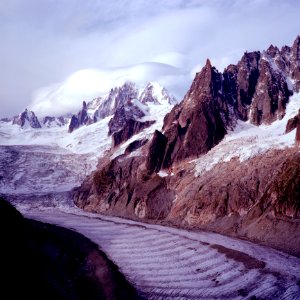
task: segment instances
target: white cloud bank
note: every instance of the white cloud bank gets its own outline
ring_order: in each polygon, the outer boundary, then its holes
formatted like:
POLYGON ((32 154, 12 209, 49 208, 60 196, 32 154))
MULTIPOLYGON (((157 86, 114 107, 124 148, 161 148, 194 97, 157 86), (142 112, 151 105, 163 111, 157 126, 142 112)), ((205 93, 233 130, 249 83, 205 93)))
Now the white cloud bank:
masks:
POLYGON ((38 116, 52 115, 57 116, 76 111, 81 107, 83 99, 89 101, 94 98, 108 93, 112 87, 121 86, 124 82, 129 81, 135 82, 139 87, 143 87, 146 83, 155 79, 165 86, 169 86, 174 91, 177 87, 172 85, 181 79, 185 79, 180 70, 172 66, 155 62, 151 62, 127 67, 109 70, 89 69, 85 69, 75 72, 60 84, 56 84, 39 89, 35 92, 34 99, 29 106, 30 109, 36 112, 38 116))
POLYGON ((151 80, 159 81, 178 97, 182 97, 191 82, 194 73, 204 64, 207 57, 221 70, 230 63, 236 63, 244 51, 262 50, 268 47, 271 43, 280 46, 292 43, 299 31, 300 25, 300 2, 295 0, 278 1, 264 0, 160 0, 153 1, 143 0, 117 0, 113 1, 79 0, 42 1, 38 0, 11 0, 0 2, 0 33, 2 40, 0 51, 0 67, 1 71, 0 92, 1 112, 2 116, 15 114, 29 105, 43 114, 53 113, 58 114, 70 109, 76 110, 84 98, 89 98, 110 89, 117 82, 130 79, 140 82, 151 80), (52 82, 62 82, 55 86, 52 82))

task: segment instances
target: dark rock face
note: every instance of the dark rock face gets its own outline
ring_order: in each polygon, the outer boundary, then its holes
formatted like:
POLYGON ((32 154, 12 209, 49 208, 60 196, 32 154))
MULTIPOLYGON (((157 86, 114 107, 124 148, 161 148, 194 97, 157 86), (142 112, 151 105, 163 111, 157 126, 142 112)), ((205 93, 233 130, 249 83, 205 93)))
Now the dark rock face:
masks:
POLYGON ((292 47, 290 51, 290 55, 291 59, 290 68, 291 78, 295 80, 295 91, 298 92, 299 92, 300 88, 300 36, 297 36, 296 40, 294 42, 292 47))
POLYGON ((145 113, 130 99, 123 105, 118 108, 115 113, 111 120, 110 120, 108 125, 109 127, 109 135, 110 135, 122 129, 126 126, 127 121, 131 120, 129 119, 137 120, 145 116, 145 113))
POLYGON ((174 183, 170 182, 170 186, 176 186, 176 193, 178 201, 174 204, 168 217, 173 222, 199 227, 231 235, 242 236, 262 242, 293 254, 300 255, 299 233, 300 205, 299 189, 300 155, 297 149, 272 150, 265 154, 253 158, 240 164, 238 159, 218 164, 213 168, 197 177, 187 171, 184 177, 179 180, 174 180, 174 183))
POLYGON ((122 128, 118 131, 113 133, 112 136, 113 143, 113 147, 115 147, 126 141, 132 137, 134 135, 140 132, 146 128, 152 125, 155 121, 147 121, 143 122, 137 121, 133 119, 129 119, 124 127, 122 128))
POLYGON ((146 128, 152 125, 156 121, 146 121, 144 122, 137 120, 145 116, 145 112, 147 107, 140 103, 137 102, 139 101, 135 99, 133 100, 128 100, 126 103, 116 110, 115 114, 109 122, 108 127, 109 125, 109 135, 112 135, 113 143, 114 147, 129 139, 134 135, 146 128))
POLYGON ((177 103, 177 101, 167 90, 156 83, 148 83, 139 97, 139 90, 133 82, 126 82, 120 87, 116 87, 110 90, 109 94, 103 97, 98 97, 87 103, 85 101, 82 108, 77 115, 73 115, 73 122, 70 123, 69 133, 83 125, 88 125, 110 116, 115 115, 112 127, 117 127, 110 130, 110 135, 114 132, 121 130, 124 126, 121 120, 123 119, 129 120, 128 114, 132 114, 131 118, 136 120, 146 115, 141 111, 141 107, 147 108, 147 103, 151 102, 157 104, 167 103, 172 104, 177 103), (122 124, 118 124, 119 120, 122 124))
POLYGON ((228 128, 233 128, 237 120, 250 121, 254 125, 269 124, 276 120, 284 118, 286 106, 293 89, 297 90, 297 68, 300 64, 299 47, 299 36, 292 47, 283 47, 282 51, 271 45, 264 53, 257 52, 245 53, 237 65, 231 65, 226 68, 223 74, 219 73, 208 61, 203 69, 196 76, 189 90, 180 104, 175 106, 170 113, 165 116, 163 131, 168 140, 164 156, 163 167, 168 167, 174 163, 177 163, 186 159, 196 157, 207 152, 222 140, 226 133, 228 128), (295 86, 291 87, 290 77, 295 81, 295 86))
POLYGON ((54 126, 52 125, 62 126, 66 125, 69 119, 62 116, 60 117, 55 117, 47 116, 45 117, 44 117, 42 122, 44 126, 49 127, 54 126))
POLYGON ((90 119, 87 112, 87 105, 85 101, 83 101, 82 109, 81 109, 77 115, 78 116, 73 115, 70 122, 68 132, 69 130, 69 133, 73 132, 74 130, 79 128, 80 126, 85 125, 91 124, 94 121, 90 119))
POLYGON ((82 109, 81 110, 78 114, 78 118, 79 124, 84 125, 85 125, 89 122, 89 118, 87 112, 87 105, 85 101, 83 101, 82 109))
POLYGON ((154 172, 158 172, 161 168, 163 162, 165 149, 168 141, 166 137, 160 132, 156 130, 154 133, 152 140, 150 144, 146 163, 146 167, 150 175, 154 172))
POLYGON ((254 95, 259 75, 259 61, 262 55, 258 52, 252 52, 248 53, 246 52, 240 61, 237 65, 237 95, 236 102, 233 97, 233 101, 236 103, 235 108, 238 118, 244 121, 248 120, 249 107, 251 103, 253 95, 254 95))
POLYGON ((81 187, 75 191, 75 196, 74 200, 76 205, 87 210, 97 212, 117 212, 118 215, 125 216, 129 216, 132 218, 147 218, 159 220, 165 218, 170 211, 172 203, 174 199, 174 192, 167 187, 166 180, 155 174, 149 175, 149 170, 142 164, 143 160, 139 157, 136 157, 124 159, 124 156, 119 156, 107 164, 103 165, 101 169, 95 172, 92 176, 87 178, 81 187))
POLYGON ((226 130, 227 126, 231 126, 233 119, 231 113, 232 109, 231 105, 226 102, 224 97, 221 92, 222 86, 222 75, 213 67, 208 59, 207 63, 200 73, 197 74, 190 89, 180 104, 175 106, 169 114, 165 116, 163 131, 168 140, 163 163, 163 167, 168 167, 174 162, 178 162, 189 157, 196 157, 201 154, 205 153, 222 140, 227 131, 226 130))
POLYGON ((148 141, 148 139, 142 139, 140 140, 136 140, 129 144, 127 148, 125 150, 125 155, 127 155, 135 151, 145 145, 148 141))
POLYGON ((13 118, 13 124, 16 124, 22 127, 22 128, 26 126, 27 123, 29 127, 35 128, 41 128, 40 122, 39 121, 34 113, 34 112, 27 110, 29 109, 24 109, 26 110, 20 114, 20 115, 13 118))
POLYGON ((78 119, 74 114, 71 118, 69 126, 68 132, 71 133, 76 129, 78 129, 80 126, 79 120, 78 119))
POLYGON ((288 122, 286 126, 286 130, 285 133, 289 133, 290 132, 296 128, 297 128, 298 124, 300 124, 300 110, 299 110, 297 115, 294 117, 288 120, 288 122))
POLYGON ((295 142, 297 146, 298 145, 299 147, 300 143, 300 122, 298 122, 296 132, 295 142))
POLYGON ((258 81, 255 92, 253 98, 251 107, 250 120, 252 124, 259 125, 263 123, 269 124, 278 119, 282 119, 285 113, 286 105, 291 94, 288 88, 286 76, 281 73, 273 69, 270 62, 271 58, 266 52, 259 63, 259 74, 258 81))
POLYGON ((138 90, 134 83, 130 82, 126 82, 124 85, 118 88, 112 88, 107 98, 102 102, 97 110, 93 116, 97 119, 102 119, 115 113, 117 109, 123 106, 129 101, 133 99, 137 99, 138 97, 138 90))

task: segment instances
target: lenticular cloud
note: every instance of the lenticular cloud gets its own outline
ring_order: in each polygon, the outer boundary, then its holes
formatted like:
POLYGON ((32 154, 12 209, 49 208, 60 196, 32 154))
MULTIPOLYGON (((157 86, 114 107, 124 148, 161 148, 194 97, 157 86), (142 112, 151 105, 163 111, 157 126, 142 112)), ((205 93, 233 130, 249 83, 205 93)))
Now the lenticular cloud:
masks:
POLYGON ((49 86, 40 89, 35 92, 34 99, 30 105, 30 109, 36 112, 37 116, 55 115, 57 116, 74 111, 80 107, 83 100, 90 100, 94 98, 108 93, 111 88, 122 85, 125 81, 133 81, 139 86, 143 86, 149 81, 157 81, 168 87, 175 85, 178 80, 182 80, 182 70, 167 64, 151 62, 153 63, 145 63, 124 68, 119 68, 107 70, 93 69, 85 69, 75 72, 62 83, 49 86))

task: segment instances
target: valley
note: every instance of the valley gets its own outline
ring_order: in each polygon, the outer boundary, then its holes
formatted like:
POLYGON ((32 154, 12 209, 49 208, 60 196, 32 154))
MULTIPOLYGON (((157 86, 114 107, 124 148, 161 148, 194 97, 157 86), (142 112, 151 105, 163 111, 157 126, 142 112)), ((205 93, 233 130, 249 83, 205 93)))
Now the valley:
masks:
POLYGON ((240 299, 244 298, 259 299, 296 299, 300 297, 300 260, 296 258, 269 248, 260 246, 252 243, 207 232, 194 232, 168 227, 137 222, 114 217, 102 216, 95 214, 85 213, 75 208, 66 210, 52 209, 31 209, 22 211, 26 217, 72 229, 86 236, 98 245, 116 263, 127 278, 136 288, 140 296, 150 299, 240 299))
POLYGON ((26 109, 16 117, 0 119, 0 196, 8 200, 28 218, 61 226, 81 233, 99 246, 133 285, 142 299, 300 299, 300 153, 299 149, 300 137, 300 35, 291 47, 285 46, 280 49, 272 45, 265 51, 245 52, 237 65, 229 65, 222 74, 208 60, 195 77, 181 103, 157 82, 150 82, 141 87, 130 81, 113 88, 107 94, 89 101, 83 100, 81 110, 61 116, 38 116, 26 109))

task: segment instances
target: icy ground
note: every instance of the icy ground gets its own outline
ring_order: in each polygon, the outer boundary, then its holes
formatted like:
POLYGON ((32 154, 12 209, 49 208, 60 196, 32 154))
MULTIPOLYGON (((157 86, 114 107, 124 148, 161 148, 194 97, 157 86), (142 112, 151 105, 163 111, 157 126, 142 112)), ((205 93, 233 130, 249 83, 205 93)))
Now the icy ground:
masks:
MULTIPOLYGON (((96 168, 99 157, 105 155, 105 151, 111 148, 112 141, 108 134, 108 123, 111 117, 109 117, 88 126, 83 126, 71 133, 68 133, 68 126, 36 129, 29 128, 23 129, 18 126, 0 121, 0 194, 18 195, 31 194, 59 193, 69 191, 73 188, 80 185, 85 177, 96 168)), ((149 103, 149 113, 141 120, 157 120, 154 124, 129 140, 120 146, 115 152, 113 157, 122 154, 126 148, 133 140, 146 138, 150 139, 153 133, 156 129, 161 130, 164 115, 171 110, 172 105, 166 104, 156 105, 149 103)), ((131 155, 136 155, 136 152, 131 155)))
POLYGON ((96 167, 98 156, 111 147, 111 140, 107 138, 108 126, 109 117, 100 122, 81 128, 70 134, 68 132, 67 126, 50 128, 34 129, 22 129, 18 126, 5 123, 0 123, 0 194, 24 194, 62 192, 69 191, 73 188, 80 185, 85 176, 91 172, 96 167))
POLYGON ((78 231, 99 245, 118 266, 128 279, 137 289, 140 295, 148 299, 249 299, 254 296, 258 299, 300 299, 300 259, 279 252, 272 249, 244 241, 234 239, 211 233, 201 232, 193 232, 156 225, 145 224, 118 218, 86 213, 74 208, 64 211, 60 209, 30 209, 20 206, 19 208, 27 217, 58 225, 78 231), (239 259, 229 258, 219 252, 214 245, 243 252, 239 259))

